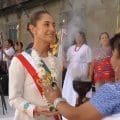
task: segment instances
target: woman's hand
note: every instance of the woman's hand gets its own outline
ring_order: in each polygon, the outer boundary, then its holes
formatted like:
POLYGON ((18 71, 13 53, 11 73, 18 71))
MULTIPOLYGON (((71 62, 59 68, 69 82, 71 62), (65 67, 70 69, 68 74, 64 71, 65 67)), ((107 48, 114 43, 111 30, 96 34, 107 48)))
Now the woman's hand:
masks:
POLYGON ((55 99, 62 96, 61 93, 60 89, 56 86, 52 87, 50 86, 46 88, 45 87, 44 92, 45 96, 50 103, 53 103, 55 99))
POLYGON ((40 114, 47 116, 48 117, 58 115, 60 113, 57 111, 54 112, 48 111, 44 112, 43 112, 40 114))
POLYGON ((46 107, 36 106, 34 110, 33 111, 33 115, 36 116, 41 116, 39 115, 43 113, 41 112, 49 112, 49 109, 46 107))
POLYGON ((49 111, 50 110, 46 107, 44 107, 36 106, 34 110, 34 116, 37 116, 44 115, 48 117, 56 115, 60 114, 59 113, 58 111, 53 112, 49 111))

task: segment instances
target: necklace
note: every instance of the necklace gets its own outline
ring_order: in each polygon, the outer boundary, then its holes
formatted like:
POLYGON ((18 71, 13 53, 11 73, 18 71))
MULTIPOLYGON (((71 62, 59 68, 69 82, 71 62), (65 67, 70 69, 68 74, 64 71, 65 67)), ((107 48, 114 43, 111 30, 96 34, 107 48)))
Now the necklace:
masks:
POLYGON ((78 52, 81 47, 82 46, 77 47, 76 45, 75 48, 75 52, 78 52))
POLYGON ((51 70, 49 70, 49 69, 42 59, 41 58, 38 53, 35 49, 32 49, 31 56, 33 58, 35 65, 37 69, 37 71, 39 78, 41 78, 42 81, 39 82, 41 82, 46 86, 53 84, 51 83, 56 83, 57 73, 55 61, 53 56, 49 51, 48 54, 48 58, 47 58, 50 65, 51 70))
MULTIPOLYGON (((50 65, 50 69, 51 67, 50 71, 49 69, 45 63, 39 55, 37 51, 34 49, 32 49, 31 54, 31 56, 34 62, 36 67, 36 71, 37 73, 39 78, 39 82, 43 84, 41 85, 46 88, 50 86, 56 85, 57 83, 57 71, 54 57, 53 56, 49 51, 48 53, 48 57, 47 59, 50 65)), ((46 100, 46 104, 47 103, 50 110, 51 111, 56 111, 56 109, 53 104, 49 103, 46 98, 44 94, 43 93, 42 97, 45 102, 46 100)))

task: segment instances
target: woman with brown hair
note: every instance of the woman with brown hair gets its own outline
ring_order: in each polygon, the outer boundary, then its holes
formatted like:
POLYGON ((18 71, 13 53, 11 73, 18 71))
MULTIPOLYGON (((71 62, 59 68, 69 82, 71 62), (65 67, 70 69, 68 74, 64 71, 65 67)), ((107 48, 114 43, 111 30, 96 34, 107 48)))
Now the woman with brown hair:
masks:
POLYGON ((29 27, 31 32, 33 35, 34 43, 32 49, 28 49, 20 54, 19 54, 13 58, 9 71, 9 99, 10 105, 14 107, 16 109, 15 114, 15 120, 59 120, 58 112, 56 112, 53 105, 48 103, 44 95, 43 85, 50 85, 56 82, 57 82, 58 78, 59 69, 57 69, 56 61, 56 59, 50 52, 49 54, 50 47, 50 43, 54 40, 56 32, 54 19, 53 18, 49 12, 45 11, 38 11, 32 15, 31 20, 29 27), (55 110, 53 112, 49 111, 51 110, 55 110))
POLYGON ((106 83, 109 82, 114 82, 115 80, 114 71, 110 62, 111 57, 112 55, 112 51, 110 47, 109 34, 106 32, 102 32, 104 33, 101 33, 99 38, 101 47, 97 49, 95 49, 95 51, 93 55, 94 55, 93 58, 92 63, 90 67, 90 73, 89 77, 92 81, 94 79, 96 91, 101 86, 106 83))

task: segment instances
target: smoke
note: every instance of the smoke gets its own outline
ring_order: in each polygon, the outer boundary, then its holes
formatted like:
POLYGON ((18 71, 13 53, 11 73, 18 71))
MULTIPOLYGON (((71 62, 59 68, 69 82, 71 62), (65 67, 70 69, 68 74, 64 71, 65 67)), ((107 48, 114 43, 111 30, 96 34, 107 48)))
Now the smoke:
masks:
POLYGON ((69 17, 70 21, 68 21, 66 29, 67 29, 67 35, 64 41, 64 49, 68 48, 69 47, 73 44, 74 39, 77 33, 80 31, 86 32, 85 25, 85 8, 84 4, 82 4, 80 0, 73 0, 75 1, 71 0, 71 1, 69 0, 70 4, 72 5, 71 7, 71 11, 69 11, 70 13, 69 12, 69 17))

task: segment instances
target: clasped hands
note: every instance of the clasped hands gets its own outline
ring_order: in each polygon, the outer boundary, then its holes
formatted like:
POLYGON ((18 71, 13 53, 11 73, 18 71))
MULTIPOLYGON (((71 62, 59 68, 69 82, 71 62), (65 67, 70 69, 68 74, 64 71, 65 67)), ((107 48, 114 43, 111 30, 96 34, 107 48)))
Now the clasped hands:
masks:
MULTIPOLYGON (((61 93, 60 89, 56 86, 52 87, 53 86, 49 86, 45 88, 44 89, 44 94, 49 103, 54 103, 54 100, 59 97, 61 97, 61 93)), ((58 111, 50 111, 48 107, 46 107, 36 106, 34 110, 34 116, 37 116, 44 115, 48 117, 56 115, 60 114, 59 113, 58 111)))
POLYGON ((52 112, 46 107, 36 106, 33 112, 33 115, 36 116, 44 115, 48 117, 56 115, 60 114, 59 113, 58 111, 52 112))

